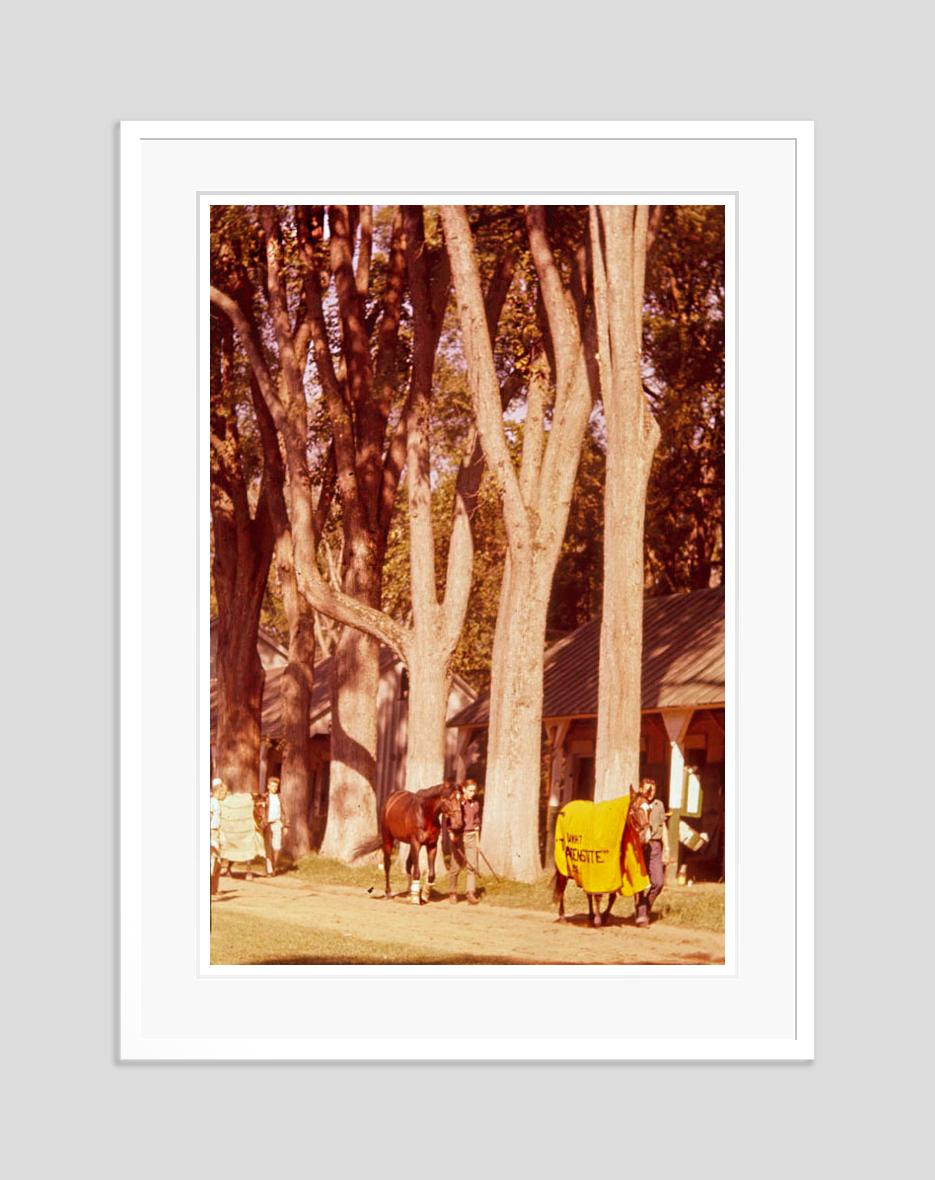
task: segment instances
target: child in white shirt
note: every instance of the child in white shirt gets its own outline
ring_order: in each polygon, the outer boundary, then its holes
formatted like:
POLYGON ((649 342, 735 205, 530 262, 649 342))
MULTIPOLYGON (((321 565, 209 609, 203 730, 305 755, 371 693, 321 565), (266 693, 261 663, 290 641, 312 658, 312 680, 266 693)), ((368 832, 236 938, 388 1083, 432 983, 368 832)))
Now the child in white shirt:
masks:
POLYGON ((272 776, 267 783, 267 796, 264 837, 265 835, 267 875, 274 875, 278 866, 279 853, 281 852, 284 832, 288 828, 280 794, 280 779, 272 776))

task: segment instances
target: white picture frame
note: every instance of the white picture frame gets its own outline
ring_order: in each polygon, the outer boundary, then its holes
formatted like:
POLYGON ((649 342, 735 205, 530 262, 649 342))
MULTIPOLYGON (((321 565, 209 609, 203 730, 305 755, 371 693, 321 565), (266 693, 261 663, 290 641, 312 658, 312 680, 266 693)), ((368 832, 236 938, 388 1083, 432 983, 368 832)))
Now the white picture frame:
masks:
POLYGON ((127 122, 121 128, 121 1056, 126 1059, 329 1060, 491 1060, 808 1059, 814 1055, 813 948, 813 135, 811 123, 433 122, 127 122), (271 200, 328 196, 446 200, 718 200, 728 209, 727 426, 727 531, 735 559, 727 581, 727 897, 724 965, 661 967, 217 967, 207 962, 206 758, 208 645, 206 399, 203 367, 205 219, 208 204, 260 196, 271 200), (787 735, 776 759, 776 725, 787 735))

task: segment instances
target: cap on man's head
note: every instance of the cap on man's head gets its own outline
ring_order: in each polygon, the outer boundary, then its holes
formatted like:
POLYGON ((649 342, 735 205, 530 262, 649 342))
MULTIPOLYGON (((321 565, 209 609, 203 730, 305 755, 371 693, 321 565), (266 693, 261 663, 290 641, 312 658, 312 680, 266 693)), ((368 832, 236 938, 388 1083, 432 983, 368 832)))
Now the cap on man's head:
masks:
POLYGON ((212 788, 214 788, 223 785, 223 780, 217 777, 212 780, 211 784, 212 788))

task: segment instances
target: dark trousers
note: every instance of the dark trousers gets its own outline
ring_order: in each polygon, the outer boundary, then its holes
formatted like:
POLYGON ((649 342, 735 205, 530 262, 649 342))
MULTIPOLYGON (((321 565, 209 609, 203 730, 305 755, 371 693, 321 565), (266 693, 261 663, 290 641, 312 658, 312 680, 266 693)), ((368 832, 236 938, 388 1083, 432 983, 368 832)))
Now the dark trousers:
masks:
POLYGON ((663 842, 659 840, 651 840, 645 844, 643 848, 651 887, 640 896, 649 910, 654 902, 663 889, 665 873, 663 861, 663 842))

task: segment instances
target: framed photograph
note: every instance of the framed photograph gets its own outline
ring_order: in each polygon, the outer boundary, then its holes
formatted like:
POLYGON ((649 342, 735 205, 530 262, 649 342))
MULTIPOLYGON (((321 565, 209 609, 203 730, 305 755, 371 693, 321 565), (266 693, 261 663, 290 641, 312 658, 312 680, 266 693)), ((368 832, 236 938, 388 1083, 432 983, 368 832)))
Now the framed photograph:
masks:
POLYGON ((121 141, 121 1052, 124 1059, 483 1060, 810 1059, 813 1055, 813 134, 807 122, 299 122, 123 123, 121 141))

